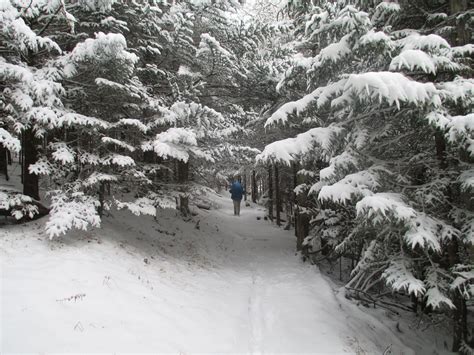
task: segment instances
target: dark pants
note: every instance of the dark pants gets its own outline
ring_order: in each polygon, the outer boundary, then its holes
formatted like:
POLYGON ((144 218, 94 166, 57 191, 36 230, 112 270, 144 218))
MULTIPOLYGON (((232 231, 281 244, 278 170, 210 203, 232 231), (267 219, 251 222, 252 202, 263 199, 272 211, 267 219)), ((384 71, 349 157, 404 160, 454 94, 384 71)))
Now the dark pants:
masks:
POLYGON ((240 215, 240 208, 241 200, 233 200, 234 210, 234 215, 240 215))

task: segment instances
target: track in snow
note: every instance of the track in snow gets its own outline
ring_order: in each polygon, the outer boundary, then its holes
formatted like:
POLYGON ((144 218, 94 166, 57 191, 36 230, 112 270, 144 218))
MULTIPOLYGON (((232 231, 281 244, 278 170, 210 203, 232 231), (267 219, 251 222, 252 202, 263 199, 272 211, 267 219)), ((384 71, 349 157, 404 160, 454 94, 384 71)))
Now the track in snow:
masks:
POLYGON ((232 216, 231 199, 216 197, 216 201, 222 208, 199 212, 200 230, 195 230, 195 222, 184 223, 177 220, 173 213, 159 217, 157 222, 147 217, 134 217, 124 212, 117 212, 104 223, 103 229, 85 233, 79 233, 51 242, 42 234, 42 221, 23 226, 5 227, 0 233, 0 251, 2 255, 1 352, 89 352, 108 351, 126 352, 303 353, 380 353, 392 342, 394 353, 407 351, 390 331, 346 301, 336 298, 330 286, 316 267, 301 262, 294 254, 295 241, 292 234, 255 217, 265 215, 259 207, 243 208, 240 217, 232 216), (80 293, 86 296, 74 301, 67 299, 80 293))

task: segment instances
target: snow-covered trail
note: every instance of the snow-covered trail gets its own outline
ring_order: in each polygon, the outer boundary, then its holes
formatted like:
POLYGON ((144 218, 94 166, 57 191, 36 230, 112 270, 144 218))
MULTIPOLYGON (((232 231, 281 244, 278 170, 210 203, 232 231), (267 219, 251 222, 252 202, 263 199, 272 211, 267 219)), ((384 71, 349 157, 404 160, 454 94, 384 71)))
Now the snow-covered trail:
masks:
POLYGON ((336 298, 329 284, 315 267, 301 262, 294 254, 294 240, 292 234, 255 217, 264 215, 260 207, 243 208, 241 217, 233 216, 230 199, 215 197, 221 208, 200 212, 193 222, 181 222, 171 213, 155 220, 147 217, 133 217, 125 212, 116 212, 104 224, 102 229, 49 241, 42 233, 42 222, 35 222, 25 226, 4 227, 0 232, 0 250, 2 257, 1 282, 1 352, 82 352, 277 353, 380 353, 391 343, 394 353, 410 353, 399 342, 392 332, 341 297, 336 298))
POLYGON ((247 292, 249 325, 248 334, 249 350, 253 352, 303 352, 342 353, 356 350, 351 345, 358 341, 352 331, 346 327, 345 315, 341 311, 329 285, 320 275, 318 269, 300 263, 294 252, 295 241, 291 234, 264 221, 258 222, 256 216, 263 216, 261 209, 244 209, 240 217, 232 216, 232 205, 224 201, 222 209, 217 212, 217 219, 222 221, 226 229, 224 233, 231 238, 233 245, 233 252, 229 254, 227 268, 234 272, 239 273, 245 287, 243 293, 247 292))

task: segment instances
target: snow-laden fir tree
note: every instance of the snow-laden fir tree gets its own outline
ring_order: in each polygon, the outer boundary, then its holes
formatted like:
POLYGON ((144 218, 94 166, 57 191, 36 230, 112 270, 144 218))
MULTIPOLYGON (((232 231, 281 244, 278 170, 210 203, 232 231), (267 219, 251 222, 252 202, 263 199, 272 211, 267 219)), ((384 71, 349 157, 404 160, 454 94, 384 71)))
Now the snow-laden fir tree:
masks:
MULTIPOLYGON (((221 162, 237 151, 256 152, 237 139, 237 135, 245 135, 243 127, 258 103, 253 94, 256 84, 272 70, 263 58, 243 54, 257 49, 271 29, 267 26, 254 25, 252 21, 241 22, 237 14, 241 5, 230 1, 166 3, 152 0, 140 2, 102 1, 91 0, 72 2, 38 0, 25 5, 22 1, 3 1, 1 11, 3 21, 2 38, 6 46, 0 74, 6 85, 2 95, 2 109, 7 113, 0 132, 2 145, 23 155, 25 195, 39 199, 39 178, 48 183, 49 200, 53 203, 47 228, 50 236, 56 236, 71 229, 98 226, 103 212, 114 204, 131 209, 135 213, 155 214, 154 207, 173 205, 175 197, 193 192, 189 187, 189 178, 205 174, 215 176, 221 162), (140 198, 135 202, 129 202, 131 193, 140 198)), ((28 199, 12 198, 3 204, 10 207, 28 199)))
MULTIPOLYGON (((294 45, 300 51, 277 88, 291 100, 275 111, 267 121, 266 126, 292 124, 304 132, 296 136, 272 143, 256 158, 260 161, 286 163, 299 161, 313 168, 324 161, 326 168, 315 170, 314 184, 300 186, 296 192, 312 197, 314 237, 306 238, 308 246, 320 239, 337 254, 360 256, 346 287, 366 293, 378 288, 382 281, 396 291, 406 292, 433 309, 452 311, 454 316, 454 350, 466 346, 466 300, 473 296, 473 265, 470 253, 474 239, 474 218, 472 201, 473 141, 474 118, 472 114, 474 91, 471 56, 474 46, 448 32, 449 20, 461 22, 469 12, 452 12, 447 3, 441 1, 443 13, 434 13, 434 9, 426 7, 414 23, 409 22, 416 9, 405 2, 380 2, 367 13, 348 1, 320 2, 318 7, 309 4, 296 15, 298 37, 294 45)), ((469 29, 469 21, 464 21, 464 31, 469 29)))

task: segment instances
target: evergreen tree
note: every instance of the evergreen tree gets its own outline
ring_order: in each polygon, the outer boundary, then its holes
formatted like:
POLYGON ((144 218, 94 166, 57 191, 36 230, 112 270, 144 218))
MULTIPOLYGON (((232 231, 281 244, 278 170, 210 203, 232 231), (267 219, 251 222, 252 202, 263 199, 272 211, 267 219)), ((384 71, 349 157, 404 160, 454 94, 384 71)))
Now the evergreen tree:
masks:
MULTIPOLYGON (((473 265, 468 251, 473 242, 473 219, 469 178, 472 167, 471 146, 472 134, 472 64, 469 57, 474 48, 471 44, 456 46, 427 25, 434 18, 429 9, 424 9, 424 26, 416 26, 407 22, 412 10, 411 5, 381 1, 370 14, 344 1, 322 2, 319 6, 308 5, 296 13, 298 39, 296 45, 303 50, 278 86, 290 99, 296 94, 303 98, 283 104, 267 121, 267 125, 291 123, 307 131, 292 138, 272 143, 256 158, 260 161, 290 163, 297 160, 315 169, 314 184, 300 186, 296 192, 312 196, 315 234, 337 254, 361 255, 347 287, 358 291, 369 292, 383 281, 394 290, 407 292, 431 308, 456 309, 454 350, 466 345, 466 330, 459 332, 465 323, 465 303, 460 299, 472 297, 471 272, 473 265), (318 160, 325 162, 326 167, 318 166, 318 160)), ((320 241, 315 236, 306 239, 308 245, 320 241)))

